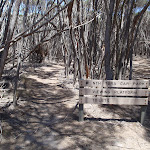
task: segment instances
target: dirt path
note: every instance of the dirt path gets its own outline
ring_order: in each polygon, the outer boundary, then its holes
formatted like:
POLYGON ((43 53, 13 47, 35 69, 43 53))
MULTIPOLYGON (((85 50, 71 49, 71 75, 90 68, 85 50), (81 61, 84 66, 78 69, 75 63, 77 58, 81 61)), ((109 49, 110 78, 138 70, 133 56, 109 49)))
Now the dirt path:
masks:
MULTIPOLYGON (((64 78, 63 71, 64 67, 55 63, 50 64, 39 67, 32 67, 31 69, 25 68, 23 73, 22 82, 20 82, 19 106, 15 109, 5 109, 0 111, 0 117, 2 129, 2 134, 0 146, 0 150, 50 150, 73 150, 71 149, 80 150, 126 150, 130 149, 137 150, 150 150, 150 118, 147 116, 144 126, 137 122, 139 115, 140 107, 110 106, 90 105, 92 104, 85 105, 85 116, 86 120, 83 122, 78 122, 78 109, 74 109, 78 100, 78 85, 72 86, 72 80, 64 78)), ((141 78, 144 76, 138 73, 142 71, 136 68, 145 68, 144 71, 147 71, 144 78, 150 78, 150 61, 146 59, 140 61, 137 57, 134 62, 135 69, 134 78, 141 78)), ((148 114, 150 113, 150 109, 148 106, 148 114)))

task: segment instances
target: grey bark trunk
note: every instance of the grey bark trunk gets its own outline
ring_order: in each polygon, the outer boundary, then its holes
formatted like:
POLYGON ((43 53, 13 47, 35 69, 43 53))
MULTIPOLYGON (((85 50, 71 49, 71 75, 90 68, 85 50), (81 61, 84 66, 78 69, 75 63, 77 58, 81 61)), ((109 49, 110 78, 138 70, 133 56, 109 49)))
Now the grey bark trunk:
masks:
MULTIPOLYGON (((109 12, 108 10, 107 15, 106 27, 105 36, 105 67, 106 79, 108 80, 112 80, 113 78, 113 74, 112 69, 110 63, 111 58, 110 53, 111 53, 110 42, 111 38, 110 40, 112 30, 111 26, 112 28, 112 17, 114 6, 115 0, 110 0, 109 8, 109 12)), ((107 3, 106 1, 105 3, 107 3)))
POLYGON ((12 38, 13 34, 16 24, 19 12, 20 2, 22 0, 16 0, 15 3, 15 8, 17 8, 13 10, 12 19, 11 19, 9 28, 7 34, 7 42, 4 43, 6 43, 3 51, 0 58, 0 78, 1 78, 5 64, 6 59, 7 57, 10 44, 9 42, 12 38))

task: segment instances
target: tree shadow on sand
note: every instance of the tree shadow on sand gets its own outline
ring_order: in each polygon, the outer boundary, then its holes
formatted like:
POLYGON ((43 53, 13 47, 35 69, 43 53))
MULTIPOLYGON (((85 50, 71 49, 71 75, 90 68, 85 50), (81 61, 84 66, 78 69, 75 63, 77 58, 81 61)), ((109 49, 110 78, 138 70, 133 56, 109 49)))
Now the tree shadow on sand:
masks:
MULTIPOLYGON (((11 110, 4 110, 0 114, 0 119, 2 122, 2 127, 3 131, 2 135, 3 137, 0 149, 11 149, 16 150, 20 149, 35 150, 52 150, 59 149, 63 150, 78 149, 104 149, 106 150, 116 142, 115 131, 116 126, 111 124, 110 122, 99 121, 93 121, 87 120, 83 122, 77 122, 77 116, 78 110, 74 108, 76 103, 74 99, 74 92, 66 88, 65 86, 61 87, 60 83, 50 82, 46 83, 45 79, 49 78, 49 79, 57 77, 59 70, 56 68, 55 70, 55 64, 50 66, 54 69, 50 71, 41 71, 39 68, 33 71, 31 69, 28 75, 32 74, 34 78, 26 78, 24 83, 20 82, 20 87, 23 87, 19 92, 20 97, 18 102, 19 104, 15 109, 11 110), (71 103, 69 102, 73 102, 73 107, 68 107, 67 103, 71 103)), ((121 128, 121 125, 118 127, 121 128)))

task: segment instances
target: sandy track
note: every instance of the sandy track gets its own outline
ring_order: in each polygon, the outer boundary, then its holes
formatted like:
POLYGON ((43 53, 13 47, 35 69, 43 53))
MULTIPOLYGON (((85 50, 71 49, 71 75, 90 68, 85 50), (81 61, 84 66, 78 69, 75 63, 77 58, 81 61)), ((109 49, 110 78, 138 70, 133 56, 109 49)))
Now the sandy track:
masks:
MULTIPOLYGON (((118 106, 94 105, 89 104, 85 105, 85 116, 86 120, 83 122, 78 122, 78 108, 74 109, 78 100, 78 83, 73 87, 71 78, 65 79, 63 72, 64 67, 55 63, 51 63, 46 65, 29 69, 24 67, 24 75, 23 79, 20 83, 20 86, 24 89, 19 91, 20 93, 19 104, 16 109, 11 110, 7 108, 0 112, 2 131, 3 129, 2 137, 0 145, 0 149, 21 150, 21 149, 30 150, 73 150, 71 149, 80 150, 126 150, 130 149, 137 150, 150 150, 150 118, 147 116, 144 126, 141 125, 137 120, 139 116, 139 107, 121 106, 123 107, 118 106)), ((144 71, 150 70, 148 60, 146 59, 139 63, 137 58, 134 62, 135 69, 134 76, 136 78, 142 78, 143 74, 140 76, 138 68, 148 68, 144 71), (145 61, 148 61, 146 64, 145 61)), ((145 78, 150 78, 149 71, 145 73, 145 78)), ((148 106, 148 114, 150 110, 148 106)))

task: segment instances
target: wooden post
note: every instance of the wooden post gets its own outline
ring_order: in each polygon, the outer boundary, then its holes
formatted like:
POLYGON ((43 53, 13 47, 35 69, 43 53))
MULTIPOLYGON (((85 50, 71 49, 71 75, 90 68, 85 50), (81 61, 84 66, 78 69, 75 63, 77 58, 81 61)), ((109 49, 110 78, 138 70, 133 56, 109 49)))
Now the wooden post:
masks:
POLYGON ((79 122, 84 121, 84 115, 83 104, 79 104, 79 122))
POLYGON ((140 121, 142 125, 143 125, 146 114, 147 106, 141 106, 141 112, 140 121))

